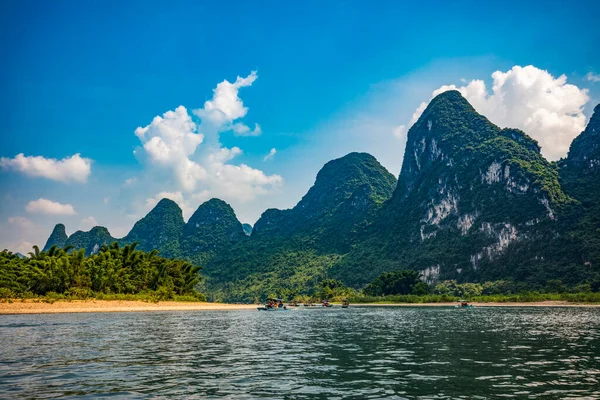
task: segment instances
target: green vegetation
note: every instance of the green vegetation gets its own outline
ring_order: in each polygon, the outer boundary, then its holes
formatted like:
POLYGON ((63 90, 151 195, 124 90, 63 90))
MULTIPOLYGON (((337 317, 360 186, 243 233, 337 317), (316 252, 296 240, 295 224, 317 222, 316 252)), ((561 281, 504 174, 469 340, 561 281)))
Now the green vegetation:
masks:
POLYGON ((163 257, 176 258, 181 258, 181 252, 179 240, 185 225, 180 207, 174 201, 167 199, 162 199, 147 215, 136 223, 126 237, 121 240, 121 244, 125 244, 137 242, 140 243, 140 250, 147 251, 158 250, 163 257))
POLYGON ((242 269, 236 270, 227 269, 222 271, 213 271, 207 282, 208 287, 213 289, 210 294, 214 300, 238 302, 260 302, 269 297, 303 300, 318 296, 334 297, 330 293, 323 294, 322 282, 327 280, 326 271, 338 260, 338 256, 332 255, 318 255, 313 252, 296 252, 288 251, 273 254, 265 260, 265 266, 261 269, 253 269, 252 260, 259 258, 244 257, 245 254, 240 254, 239 265, 242 269))
MULTIPOLYGON (((330 275, 353 287, 360 288, 384 272, 408 268, 418 271, 435 270, 439 279, 463 282, 483 282, 503 279, 524 282, 536 291, 549 280, 558 278, 571 287, 587 281, 600 274, 600 231, 600 205, 593 210, 590 202, 589 212, 583 210, 580 203, 581 195, 564 184, 561 170, 543 158, 535 141, 516 129, 501 129, 476 112, 459 93, 450 91, 441 94, 434 99, 409 131, 407 145, 397 189, 394 194, 364 231, 361 240, 331 268, 330 275)), ((591 192, 593 186, 599 186, 600 175, 590 176, 590 180, 580 184, 580 191, 591 192)), ((582 169, 572 169, 575 176, 582 169)), ((589 156, 581 155, 581 159, 590 160, 589 156)))
POLYGON ((108 246, 101 247, 97 253, 86 257, 84 249, 75 250, 70 247, 63 249, 53 246, 47 251, 40 251, 36 245, 28 257, 24 258, 5 250, 0 253, 0 298, 48 296, 52 298, 91 298, 106 299, 127 297, 158 300, 189 299, 203 300, 204 296, 196 290, 201 280, 199 273, 200 268, 182 260, 167 259, 159 256, 156 250, 147 253, 136 249, 137 243, 121 247, 116 242, 108 246))
MULTIPOLYGON (((596 109, 585 131, 573 141, 568 158, 551 164, 541 155, 538 143, 520 130, 498 127, 481 115, 456 91, 448 91, 435 97, 409 131, 401 173, 398 181, 369 154, 353 153, 327 163, 317 175, 315 183, 295 207, 287 210, 267 209, 252 229, 242 226, 229 205, 216 198, 202 204, 186 225, 183 220, 181 210, 174 202, 164 199, 118 243, 124 244, 139 240, 142 251, 157 249, 165 257, 182 258, 196 265, 205 265, 206 287, 212 300, 253 302, 271 296, 289 298, 356 296, 514 296, 533 293, 547 294, 568 291, 584 292, 584 285, 593 286, 600 274, 600 107, 596 109), (428 280, 443 282, 433 287, 425 286, 414 271, 425 271, 428 280), (500 285, 509 285, 521 284, 508 290, 500 285)), ((75 245, 89 255, 114 240, 105 228, 97 227, 88 232, 77 232, 67 239, 63 226, 58 224, 45 247, 75 245)))
MULTIPOLYGON (((578 293, 551 293, 526 292, 512 295, 484 295, 469 297, 468 301, 472 302, 489 303, 528 303, 550 301, 560 301, 578 303, 600 303, 600 293, 590 293, 586 292, 578 293)), ((359 295, 349 298, 349 302, 358 304, 365 303, 394 304, 392 303, 404 304, 417 304, 457 302, 465 297, 460 296, 440 295, 431 294, 429 295, 400 295, 378 296, 371 296, 359 295)))
POLYGON ((421 281, 418 272, 407 270, 383 273, 361 291, 347 297, 354 303, 429 303, 454 302, 463 299, 479 302, 522 302, 561 301, 591 303, 600 302, 600 279, 571 287, 556 279, 547 281, 545 285, 535 290, 523 282, 518 283, 506 280, 490 281, 479 283, 459 283, 455 280, 442 281, 433 285, 428 285, 421 281))
POLYGON ((356 243, 385 200, 391 196, 397 181, 372 155, 364 153, 352 153, 327 163, 318 174, 314 185, 294 208, 287 210, 267 209, 256 223, 252 235, 247 240, 238 242, 226 251, 217 253, 214 259, 207 263, 205 272, 209 278, 207 285, 217 299, 232 301, 247 301, 262 300, 271 294, 281 297, 312 296, 322 281, 328 278, 329 271, 356 243))
POLYGON ((185 225, 179 241, 181 245, 181 253, 187 259, 195 264, 203 265, 217 254, 230 248, 236 243, 247 240, 248 238, 243 229, 242 225, 239 221, 230 205, 223 201, 218 199, 212 199, 199 206, 196 211, 185 225))
POLYGON ((249 236, 252 234, 253 228, 250 224, 246 223, 245 222, 242 226, 244 233, 249 236))
POLYGON ((57 224, 54 228, 43 249, 43 251, 49 250, 52 246, 56 246, 59 248, 65 247, 68 237, 66 233, 66 229, 64 224, 57 224))
POLYGON ((77 231, 70 236, 66 241, 64 246, 65 248, 69 247, 77 249, 84 249, 85 254, 91 254, 97 252, 100 247, 113 243, 116 239, 112 237, 105 227, 97 226, 87 232, 77 231))
POLYGON ((412 293, 417 294, 426 294, 428 291, 427 285, 419 279, 420 274, 416 271, 410 270, 399 270, 401 271, 386 272, 382 274, 366 286, 363 293, 369 296, 403 295, 407 295, 412 293))

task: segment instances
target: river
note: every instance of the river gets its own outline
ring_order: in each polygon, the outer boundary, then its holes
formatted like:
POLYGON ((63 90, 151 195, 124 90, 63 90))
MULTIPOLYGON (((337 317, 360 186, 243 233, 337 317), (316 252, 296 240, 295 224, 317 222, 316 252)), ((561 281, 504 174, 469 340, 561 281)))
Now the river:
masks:
POLYGON ((316 399, 491 398, 600 398, 600 310, 595 308, 482 308, 463 310, 439 307, 360 307, 324 309, 299 308, 289 312, 227 311, 197 311, 24 315, 0 315, 0 398, 49 398, 56 397, 91 398, 110 396, 121 398, 156 398, 316 399))

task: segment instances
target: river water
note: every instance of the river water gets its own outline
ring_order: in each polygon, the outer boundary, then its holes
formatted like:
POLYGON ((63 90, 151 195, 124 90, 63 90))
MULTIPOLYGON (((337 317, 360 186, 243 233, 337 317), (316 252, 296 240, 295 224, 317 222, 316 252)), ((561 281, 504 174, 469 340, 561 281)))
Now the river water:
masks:
POLYGON ((135 398, 337 399, 470 398, 600 398, 600 310, 588 308, 483 308, 460 310, 448 308, 360 307, 324 309, 300 308, 289 312, 227 311, 195 311, 136 313, 106 313, 0 316, 0 398, 102 397, 135 398))

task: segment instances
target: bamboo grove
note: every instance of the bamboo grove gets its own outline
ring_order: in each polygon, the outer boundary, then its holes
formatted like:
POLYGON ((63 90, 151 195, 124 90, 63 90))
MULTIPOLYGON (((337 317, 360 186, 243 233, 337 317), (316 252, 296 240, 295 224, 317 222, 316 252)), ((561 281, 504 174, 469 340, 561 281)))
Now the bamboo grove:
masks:
POLYGON ((203 296, 197 290, 202 278, 199 272, 201 268, 182 260, 167 259, 159 256, 158 251, 144 252, 136 250, 137 242, 123 247, 116 243, 101 247, 98 252, 86 257, 84 250, 68 247, 61 249, 54 246, 46 251, 40 251, 38 246, 34 246, 28 258, 5 250, 0 253, 0 287, 4 296, 28 297, 56 294, 82 298, 92 297, 102 294, 144 294, 153 295, 160 299, 170 299, 176 296, 187 296, 202 300, 203 296))

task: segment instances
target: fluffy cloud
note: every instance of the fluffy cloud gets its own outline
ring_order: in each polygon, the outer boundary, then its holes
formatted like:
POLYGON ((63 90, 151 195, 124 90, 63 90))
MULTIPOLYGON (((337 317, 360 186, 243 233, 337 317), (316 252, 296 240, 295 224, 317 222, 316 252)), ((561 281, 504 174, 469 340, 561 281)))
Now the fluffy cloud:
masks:
POLYGON ((275 148, 272 148, 267 155, 264 156, 263 161, 267 161, 268 160, 273 159, 276 153, 277 152, 275 148))
MULTIPOLYGON (((179 204, 187 215, 193 209, 188 201, 193 200, 197 206, 197 201, 215 197, 219 197, 231 202, 246 202, 277 188, 284 182, 280 175, 268 175, 243 163, 233 165, 232 160, 244 153, 236 146, 229 148, 222 145, 219 140, 219 133, 230 130, 237 136, 255 136, 261 133, 261 128, 257 123, 252 130, 240 120, 249 112, 238 95, 240 88, 251 86, 258 76, 253 72, 245 78, 238 77, 233 84, 225 80, 217 85, 212 99, 204 103, 204 107, 192 112, 202 120, 195 122, 182 105, 155 118, 148 126, 136 128, 135 134, 140 140, 141 144, 134 152, 137 159, 149 169, 140 179, 144 182, 160 181, 162 191, 139 202, 133 215, 137 215, 150 209, 163 197, 170 198, 179 204)), ((132 181, 128 180, 125 186, 129 186, 132 181)))
MULTIPOLYGON (((188 158, 195 152, 197 147, 202 143, 204 136, 197 132, 197 126, 192 120, 185 107, 180 106, 174 111, 169 111, 163 114, 163 118, 157 115, 149 126, 139 127, 135 130, 135 135, 140 139, 142 146, 135 149, 134 154, 140 161, 171 171, 181 187, 187 191, 193 190, 197 182, 206 178, 206 172, 204 168, 188 158)), ((132 183, 131 179, 127 179, 126 184, 132 183)))
POLYGON ((227 164, 216 160, 209 165, 210 173, 211 192, 214 197, 219 197, 230 201, 234 199, 240 202, 246 202, 252 200, 257 196, 267 194, 270 190, 278 188, 283 184, 283 178, 278 175, 267 175, 261 170, 253 168, 245 164, 235 165, 227 164))
POLYGON ((589 72, 585 77, 588 81, 595 82, 600 82, 600 75, 596 74, 592 73, 594 72, 589 72))
POLYGON ((246 125, 242 123, 237 123, 232 125, 232 129, 234 133, 235 136, 258 136, 262 133, 262 129, 258 123, 255 123, 255 126, 253 130, 252 130, 246 125))
POLYGON ((49 200, 44 198, 39 199, 34 201, 31 201, 26 205, 25 210, 30 213, 44 214, 49 215, 75 215, 76 213, 72 205, 70 204, 63 204, 49 200))
POLYGON ((225 80, 217 85, 213 92, 214 92, 212 100, 209 100, 204 103, 204 108, 192 111, 204 121, 208 121, 215 125, 221 126, 226 125, 237 119, 245 117, 249 109, 244 106, 243 102, 238 95, 240 88, 251 86, 257 78, 256 71, 252 71, 251 74, 244 78, 238 76, 234 83, 225 80))
POLYGON ((88 231, 94 227, 99 225, 95 218, 93 216, 89 216, 89 217, 84 218, 80 221, 79 228, 79 229, 84 231, 88 231))
MULTIPOLYGON (((565 74, 556 78, 546 71, 532 66, 516 66, 505 72, 497 71, 492 74, 493 85, 490 93, 483 80, 472 80, 466 86, 444 85, 432 92, 432 98, 441 93, 450 90, 458 90, 473 106, 476 110, 501 127, 512 127, 521 129, 539 142, 544 156, 550 160, 556 160, 566 155, 573 139, 585 129, 586 118, 582 111, 589 98, 587 90, 568 83, 565 74)), ((424 102, 418 107, 409 124, 414 124, 428 104, 424 102)))
POLYGON ((85 183, 91 172, 91 166, 92 160, 87 158, 82 158, 79 153, 70 157, 66 157, 61 160, 45 158, 41 156, 26 156, 22 153, 11 159, 11 158, 0 157, 0 165, 3 169, 16 171, 32 177, 42 177, 53 180, 63 182, 76 182, 85 183))

